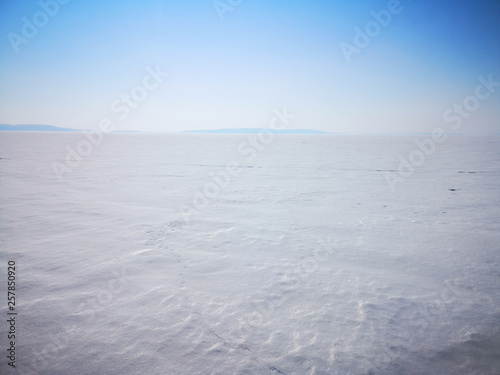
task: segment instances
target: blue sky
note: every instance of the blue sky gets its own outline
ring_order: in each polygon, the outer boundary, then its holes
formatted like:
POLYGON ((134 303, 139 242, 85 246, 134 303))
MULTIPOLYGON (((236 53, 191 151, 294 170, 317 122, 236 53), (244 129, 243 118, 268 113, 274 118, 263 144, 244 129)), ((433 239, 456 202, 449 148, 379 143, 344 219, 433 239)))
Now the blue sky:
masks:
MULTIPOLYGON (((177 131, 197 129, 266 127, 275 108, 284 108, 297 115, 292 127, 337 132, 428 132, 437 127, 450 132, 452 123, 442 118, 446 111, 475 93, 479 75, 500 82, 500 1, 450 0, 446 1, 402 0, 386 26, 373 34, 368 45, 346 59, 340 44, 345 43, 355 46, 356 27, 362 30, 375 18, 371 12, 386 10, 392 1, 345 1, 241 0, 223 0, 219 2, 233 8, 219 17, 212 0, 183 1, 71 0, 63 4, 56 0, 28 1, 3 0, 0 5, 0 123, 19 124, 33 123, 85 129, 96 129, 103 118, 112 118, 118 130, 177 131), (134 89, 145 96, 124 117, 111 107, 123 104, 121 95, 130 95, 134 89), (139 89, 150 67, 170 74, 151 90, 139 89), (35 36, 23 36, 24 20, 41 24, 35 36), (48 4, 53 15, 44 17, 42 4, 48 4), (25 40, 22 44, 13 34, 25 40)), ((500 132, 500 86, 466 116, 459 132, 500 132)))

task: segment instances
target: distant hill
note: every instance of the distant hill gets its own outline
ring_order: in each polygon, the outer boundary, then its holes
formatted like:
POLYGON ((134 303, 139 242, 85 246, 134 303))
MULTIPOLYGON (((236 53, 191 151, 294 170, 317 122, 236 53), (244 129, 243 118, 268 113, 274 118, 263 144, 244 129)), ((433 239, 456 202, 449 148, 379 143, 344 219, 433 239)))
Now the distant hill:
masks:
MULTIPOLYGON (((179 133, 192 133, 215 134, 256 134, 262 131, 265 132, 272 129, 254 128, 234 128, 232 129, 223 129, 203 130, 199 130, 183 131, 179 133)), ((272 132, 279 134, 330 134, 330 133, 322 131, 306 129, 282 129, 284 130, 277 129, 273 129, 272 132)))
POLYGON ((48 125, 32 124, 18 125, 0 124, 0 131, 55 131, 64 132, 79 131, 83 131, 78 129, 65 128, 48 125))
MULTIPOLYGON (((44 131, 67 132, 84 131, 86 130, 68 128, 58 127, 50 125, 32 124, 16 125, 0 124, 0 131, 44 131)), ((183 131, 177 133, 190 133, 213 134, 256 134, 262 131, 268 131, 271 129, 255 128, 234 128, 230 129, 197 130, 183 131)), ((332 134, 327 132, 315 130, 303 129, 274 129, 272 133, 283 134, 332 134)), ((140 131, 114 131, 117 132, 129 132, 140 133, 140 131)))
MULTIPOLYGON (((159 134, 255 134, 272 130, 273 133, 280 134, 295 134, 312 135, 316 134, 333 135, 378 135, 382 136, 395 135, 428 135, 432 133, 398 133, 394 132, 390 133, 362 132, 328 132, 311 129, 287 129, 249 128, 229 128, 225 129, 190 130, 186 131, 174 132, 123 130, 114 130, 113 133, 136 133, 159 134)), ((0 131, 34 131, 38 132, 42 131, 53 132, 84 132, 91 131, 91 129, 80 129, 66 128, 49 125, 35 124, 9 125, 11 124, 0 124, 0 131)), ((448 135, 474 135, 499 136, 500 133, 444 133, 448 135)))

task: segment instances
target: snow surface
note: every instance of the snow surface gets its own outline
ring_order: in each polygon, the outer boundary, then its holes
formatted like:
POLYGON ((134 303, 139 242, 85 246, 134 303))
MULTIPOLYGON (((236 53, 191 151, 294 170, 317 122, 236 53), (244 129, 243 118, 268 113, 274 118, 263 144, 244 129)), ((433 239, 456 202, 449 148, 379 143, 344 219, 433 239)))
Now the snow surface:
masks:
MULTIPOLYGON (((103 143, 91 151, 72 172, 58 178, 51 163, 64 161, 68 146, 73 148, 86 137, 79 133, 1 133, 0 137, 2 284, 6 286, 7 260, 17 262, 17 370, 10 370, 5 354, 0 357, 1 374, 386 374, 498 374, 500 367, 500 188, 500 138, 450 136, 409 176, 400 180, 392 192, 386 178, 396 176, 400 161, 416 149, 414 141, 428 136, 388 136, 276 135, 269 144, 260 143, 254 161, 237 151, 240 144, 249 140, 245 135, 181 135, 105 134, 103 143), (179 209, 193 209, 193 197, 213 181, 212 174, 222 173, 231 160, 241 167, 229 183, 188 218, 179 209)), ((2 348, 7 348, 6 302, 0 308, 2 348)))

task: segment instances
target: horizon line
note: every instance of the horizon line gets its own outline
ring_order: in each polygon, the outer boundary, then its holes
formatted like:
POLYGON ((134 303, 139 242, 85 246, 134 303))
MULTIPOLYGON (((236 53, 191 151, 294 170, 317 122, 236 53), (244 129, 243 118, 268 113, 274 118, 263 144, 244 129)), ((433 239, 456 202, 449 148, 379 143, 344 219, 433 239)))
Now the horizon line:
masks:
MULTIPOLYGON (((338 132, 330 132, 314 129, 282 129, 256 128, 220 128, 218 129, 204 129, 194 130, 172 131, 116 130, 111 131, 111 133, 131 133, 154 134, 207 134, 220 135, 224 134, 229 135, 254 134, 264 131, 282 135, 431 135, 432 132, 338 132)), ((98 129, 85 129, 67 128, 58 126, 39 124, 19 124, 15 125, 9 124, 0 124, 0 131, 27 132, 90 132, 98 129)), ((446 135, 492 135, 496 136, 500 135, 498 132, 473 132, 469 133, 463 132, 445 132, 446 135)))

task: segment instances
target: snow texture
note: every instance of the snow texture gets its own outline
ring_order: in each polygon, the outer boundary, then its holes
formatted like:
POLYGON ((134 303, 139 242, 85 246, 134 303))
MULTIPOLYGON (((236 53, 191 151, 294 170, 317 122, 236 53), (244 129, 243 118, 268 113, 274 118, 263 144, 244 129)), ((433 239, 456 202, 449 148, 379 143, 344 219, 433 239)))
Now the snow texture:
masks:
MULTIPOLYGON (((87 138, 81 133, 8 133, 0 136, 1 223, 1 281, 6 286, 8 259, 17 261, 17 341, 16 370, 10 369, 5 354, 0 359, 1 374, 93 375, 98 374, 316 374, 498 374, 500 367, 500 167, 500 138, 450 136, 410 174, 400 177, 400 158, 408 158, 420 136, 384 136, 280 135, 252 150, 247 135, 182 135, 108 134, 71 171, 58 177, 53 168, 54 161, 64 165, 68 150, 87 138), (214 188, 214 176, 223 175, 230 161, 239 168, 222 187, 214 188), (398 176, 393 190, 387 181, 398 176)), ((7 306, 2 302, 0 314, 3 318, 0 341, 6 352, 7 306)))

